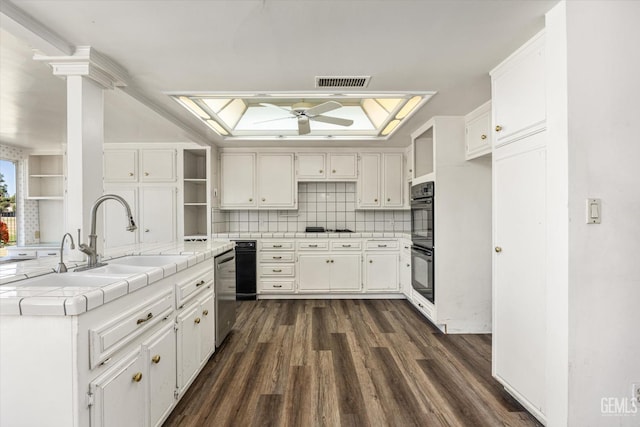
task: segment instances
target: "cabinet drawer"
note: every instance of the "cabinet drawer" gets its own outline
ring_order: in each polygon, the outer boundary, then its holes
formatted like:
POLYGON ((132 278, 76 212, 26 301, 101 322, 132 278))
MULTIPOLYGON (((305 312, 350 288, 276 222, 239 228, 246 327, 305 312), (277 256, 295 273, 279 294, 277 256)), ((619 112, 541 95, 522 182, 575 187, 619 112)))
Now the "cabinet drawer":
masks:
POLYGON ((89 329, 90 349, 90 363, 92 369, 110 357, 114 353, 121 348, 143 333, 147 331, 153 326, 172 313, 173 309, 173 298, 172 291, 167 291, 158 297, 143 304, 128 312, 111 322, 96 329, 89 329))
POLYGON ((298 241, 298 250, 328 250, 329 246, 329 242, 327 241, 298 241))
POLYGON ((10 258, 15 259, 32 259, 37 257, 37 251, 35 250, 13 249, 8 249, 8 251, 10 258))
POLYGON ((399 244, 397 240, 370 240, 366 242, 366 250, 396 250, 399 248, 399 244))
POLYGON ((363 244, 359 241, 332 241, 331 244, 331 250, 361 250, 363 244))
POLYGON ((61 256, 60 255, 60 251, 57 249, 52 249, 50 250, 38 250, 37 253, 37 258, 57 257, 61 256))
POLYGON ((294 262, 294 252, 259 252, 259 261, 262 263, 271 263, 294 262))
POLYGON ((261 241, 260 245, 262 250, 294 250, 294 241, 261 241))
POLYGON ((262 265, 259 267, 260 271, 260 276, 264 277, 273 276, 281 276, 294 277, 294 265, 291 264, 287 265, 273 264, 271 265, 262 265))
POLYGON ((259 290, 261 293, 282 292, 292 292, 294 289, 294 280, 278 280, 276 281, 272 280, 268 281, 264 280, 259 282, 259 290))
POLYGON ((203 263, 202 267, 198 266, 194 268, 199 270, 176 284, 176 308, 182 308, 187 301, 204 289, 210 286, 214 279, 213 267, 207 263, 203 263))

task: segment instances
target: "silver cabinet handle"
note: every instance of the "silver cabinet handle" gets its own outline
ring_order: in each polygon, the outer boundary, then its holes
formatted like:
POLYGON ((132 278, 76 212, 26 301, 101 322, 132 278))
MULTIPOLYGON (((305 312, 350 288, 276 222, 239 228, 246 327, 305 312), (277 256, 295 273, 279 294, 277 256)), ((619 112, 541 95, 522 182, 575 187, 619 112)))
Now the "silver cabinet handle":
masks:
POLYGON ((273 285, 274 288, 282 288, 282 285, 273 285))
POLYGON ((272 259, 282 259, 282 256, 273 256, 272 259))

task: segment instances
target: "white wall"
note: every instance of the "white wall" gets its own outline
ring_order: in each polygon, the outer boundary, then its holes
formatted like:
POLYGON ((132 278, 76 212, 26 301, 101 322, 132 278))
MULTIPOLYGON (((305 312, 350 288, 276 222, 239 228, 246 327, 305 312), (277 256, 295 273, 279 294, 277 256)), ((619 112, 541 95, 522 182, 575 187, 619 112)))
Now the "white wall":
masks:
POLYGON ((568 127, 569 216, 568 305, 569 356, 568 362, 568 425, 573 426, 594 426, 599 425, 640 426, 640 412, 632 416, 602 416, 601 398, 630 398, 632 382, 640 383, 640 329, 638 319, 640 304, 640 167, 640 140, 638 131, 640 120, 640 1, 570 1, 566 3, 567 13, 568 127), (585 221, 585 198, 602 198, 602 224, 588 226, 585 221))

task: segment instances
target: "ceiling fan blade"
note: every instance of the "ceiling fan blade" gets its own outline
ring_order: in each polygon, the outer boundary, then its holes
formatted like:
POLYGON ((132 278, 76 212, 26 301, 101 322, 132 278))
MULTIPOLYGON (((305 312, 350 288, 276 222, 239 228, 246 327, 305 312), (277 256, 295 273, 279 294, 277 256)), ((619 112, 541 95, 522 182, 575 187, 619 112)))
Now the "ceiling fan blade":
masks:
POLYGON ((286 111, 291 113, 292 112, 290 108, 282 107, 274 104, 268 103, 259 103, 258 105, 266 107, 271 107, 286 111))
POLYGON ((342 107, 342 105, 335 101, 328 101, 323 103, 316 106, 310 108, 305 111, 305 115, 310 116, 316 116, 342 107))
POLYGON ((342 126, 350 126, 355 122, 352 120, 335 117, 319 115, 317 116, 310 117, 311 120, 342 126))
POLYGON ((311 130, 310 127, 309 120, 307 117, 301 116, 299 117, 298 118, 298 131, 299 135, 302 135, 309 134, 311 130))
POLYGON ((282 120, 295 118, 291 116, 289 117, 284 117, 272 119, 265 120, 254 122, 252 123, 255 124, 259 124, 269 122, 282 120))

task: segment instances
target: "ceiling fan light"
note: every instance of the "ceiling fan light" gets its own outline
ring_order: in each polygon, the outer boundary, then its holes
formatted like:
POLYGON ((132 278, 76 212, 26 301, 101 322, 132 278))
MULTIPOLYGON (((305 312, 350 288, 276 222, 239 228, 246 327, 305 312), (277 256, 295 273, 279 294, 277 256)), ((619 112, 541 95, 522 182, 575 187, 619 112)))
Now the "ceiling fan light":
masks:
POLYGON ((382 130, 381 135, 384 136, 388 135, 389 134, 397 127, 400 122, 400 120, 399 119, 395 119, 391 121, 390 121, 384 129, 382 130))
POLYGON ((406 117, 419 103, 422 99, 422 97, 420 96, 414 96, 406 102, 406 103, 396 115, 396 119, 402 119, 406 117))
POLYGON ((203 110, 197 103, 190 98, 185 96, 180 96, 179 99, 185 106, 197 115, 202 118, 206 120, 206 119, 210 119, 210 115, 203 110))
POLYGON ((215 131, 221 135, 228 135, 228 133, 217 121, 210 119, 205 121, 212 127, 215 131))

